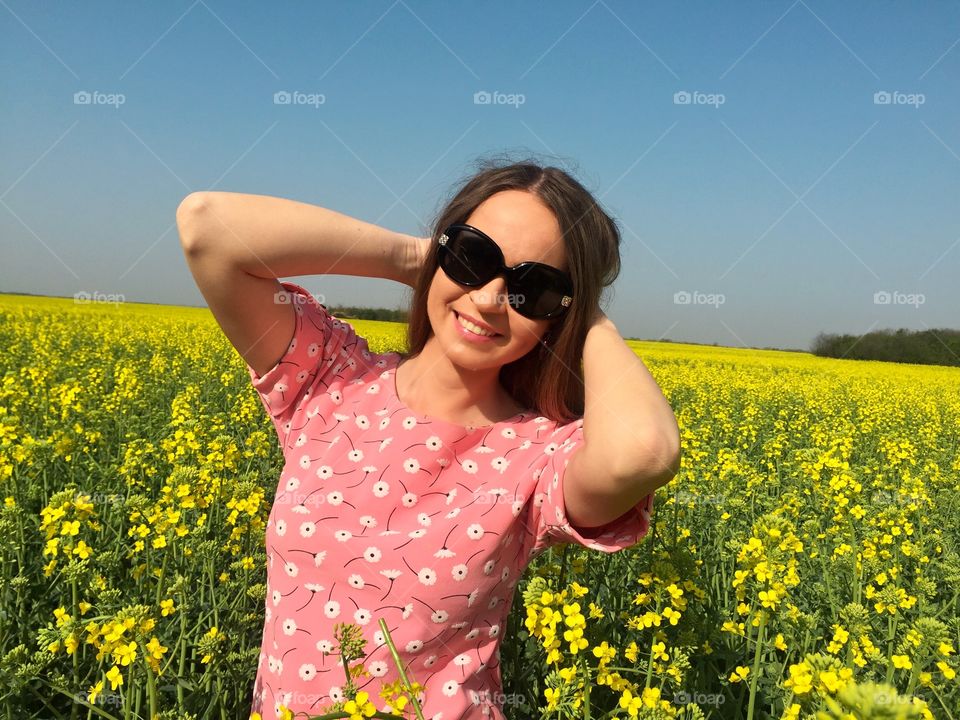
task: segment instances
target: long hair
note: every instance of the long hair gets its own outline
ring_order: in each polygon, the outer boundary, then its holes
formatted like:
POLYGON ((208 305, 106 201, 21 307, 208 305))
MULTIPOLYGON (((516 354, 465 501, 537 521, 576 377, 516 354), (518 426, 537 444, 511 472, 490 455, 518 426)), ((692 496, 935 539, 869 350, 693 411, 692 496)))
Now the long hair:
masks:
POLYGON ((620 271, 620 233, 615 221, 605 213, 590 193, 564 170, 527 159, 519 162, 488 159, 478 161, 479 170, 467 178, 438 214, 431 228, 431 246, 417 278, 409 308, 406 357, 418 356, 433 333, 427 311, 427 299, 430 285, 438 268, 438 237, 450 224, 465 222, 478 206, 496 193, 507 190, 523 190, 535 194, 554 214, 560 227, 573 286, 574 301, 565 313, 550 325, 542 341, 524 356, 502 367, 499 376, 501 386, 519 403, 555 421, 567 422, 583 416, 585 399, 582 360, 586 336, 604 289, 613 284, 620 271))

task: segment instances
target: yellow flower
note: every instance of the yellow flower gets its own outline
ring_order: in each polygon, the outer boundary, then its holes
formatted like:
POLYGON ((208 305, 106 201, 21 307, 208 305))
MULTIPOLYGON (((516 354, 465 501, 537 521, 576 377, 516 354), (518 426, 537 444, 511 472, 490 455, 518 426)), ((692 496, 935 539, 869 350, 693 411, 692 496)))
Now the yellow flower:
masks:
POLYGON ((789 689, 792 689, 795 694, 801 695, 811 691, 813 680, 812 669, 806 662, 790 665, 789 671, 790 677, 782 684, 789 689))
POLYGON ((102 693, 104 684, 104 680, 101 680, 89 689, 87 700, 90 704, 96 704, 98 696, 102 693))
POLYGON ((774 642, 774 646, 778 649, 782 651, 787 651, 787 646, 784 637, 782 633, 778 633, 775 638, 774 642))
POLYGON ((954 679, 956 676, 956 671, 950 666, 945 662, 939 660, 936 664, 938 668, 939 668, 945 679, 950 680, 954 679))
POLYGON ((172 599, 163 599, 160 604, 162 615, 167 616, 171 614, 175 611, 174 602, 172 599))
POLYGON ((731 673, 729 677, 729 681, 733 683, 738 683, 747 678, 750 672, 750 668, 746 666, 738 666, 735 671, 731 673))
POLYGON ((668 607, 663 610, 663 616, 668 619, 671 625, 676 625, 681 617, 681 613, 677 611, 670 607, 668 607))
POLYGON ((640 709, 643 703, 642 699, 633 695, 629 689, 624 689, 619 701, 620 707, 626 709, 628 713, 631 717, 637 717, 640 709))
POLYGON ((907 655, 893 655, 891 659, 895 668, 902 669, 912 669, 912 663, 907 655))
POLYGON ((134 640, 127 644, 120 644, 113 652, 114 657, 119 664, 126 666, 136 659, 136 652, 137 644, 134 640))
POLYGON ((107 679, 111 682, 111 690, 115 690, 123 684, 123 677, 121 672, 117 666, 113 666, 106 674, 107 679))
POLYGON ((73 553, 79 555, 83 559, 87 559, 91 554, 92 548, 88 545, 81 538, 73 549, 73 553))
POLYGON ((344 711, 350 713, 350 720, 363 720, 364 717, 371 717, 376 711, 375 706, 368 701, 368 692, 361 691, 357 693, 355 700, 349 700, 344 706, 344 711))
POLYGON ((657 642, 652 647, 652 657, 655 659, 663 660, 665 661, 669 659, 668 655, 665 651, 665 643, 661 642, 657 642))

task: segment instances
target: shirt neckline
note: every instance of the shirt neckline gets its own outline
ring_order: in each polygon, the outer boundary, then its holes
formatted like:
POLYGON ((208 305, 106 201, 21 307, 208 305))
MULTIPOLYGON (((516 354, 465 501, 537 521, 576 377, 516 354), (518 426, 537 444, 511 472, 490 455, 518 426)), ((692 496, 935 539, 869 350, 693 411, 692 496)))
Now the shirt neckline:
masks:
POLYGON ((403 358, 397 353, 392 353, 397 359, 385 370, 390 375, 388 385, 392 399, 401 407, 407 411, 420 424, 440 426, 444 426, 466 432, 488 431, 498 426, 515 424, 533 416, 532 412, 522 411, 504 420, 488 425, 462 425, 445 420, 436 416, 422 415, 414 411, 399 398, 396 383, 396 371, 403 358))

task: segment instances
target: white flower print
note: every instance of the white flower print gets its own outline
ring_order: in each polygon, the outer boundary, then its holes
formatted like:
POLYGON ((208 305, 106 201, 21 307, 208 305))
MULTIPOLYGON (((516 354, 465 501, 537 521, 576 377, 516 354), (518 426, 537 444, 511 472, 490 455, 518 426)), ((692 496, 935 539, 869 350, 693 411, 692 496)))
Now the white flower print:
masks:
POLYGON ((416 505, 419 497, 415 494, 410 492, 406 492, 402 497, 401 501, 404 506, 408 508, 412 507, 416 505))
POLYGON ((525 450, 532 446, 532 442, 529 440, 524 440, 519 447, 520 450, 525 450))
POLYGON ((435 610, 431 615, 431 619, 435 624, 444 623, 448 619, 449 615, 446 611, 442 610, 435 610))
POLYGON ((409 430, 414 428, 417 423, 415 418, 411 416, 407 416, 402 422, 404 429, 409 430))
POLYGON ((467 529, 467 534, 470 539, 474 540, 478 540, 482 539, 484 534, 484 530, 482 526, 477 523, 472 523, 467 529))
POLYGON ((516 437, 516 431, 512 428, 505 428, 501 430, 501 436, 508 439, 512 439, 516 437))
POLYGON ((272 601, 274 606, 278 605, 282 598, 280 591, 275 589, 271 592, 272 601))
POLYGON ((321 592, 325 587, 317 583, 305 583, 304 587, 309 591, 314 592, 321 592))
POLYGON ((377 526, 378 522, 373 516, 368 515, 364 515, 359 518, 360 524, 365 527, 369 528, 373 528, 377 526))
POLYGON ((467 654, 461 654, 456 656, 453 660, 454 664, 461 667, 465 667, 471 663, 471 657, 467 654))
POLYGON ((430 516, 426 513, 420 512, 417 517, 417 520, 419 524, 425 527, 429 527, 432 522, 430 516))
POLYGON ((348 459, 354 462, 358 462, 363 459, 363 455, 362 451, 358 449, 354 449, 348 453, 348 459))
POLYGON ((281 394, 285 393, 289 388, 285 381, 281 380, 274 384, 274 391, 281 394))
POLYGON ((401 571, 394 569, 384 569, 379 572, 384 576, 389 579, 394 580, 399 577, 402 573, 401 571))
POLYGON ((383 661, 371 661, 367 667, 368 670, 373 677, 382 677, 387 673, 388 669, 387 663, 383 661))
POLYGON ((496 624, 491 626, 488 630, 488 636, 491 638, 495 638, 499 636, 500 626, 496 624))
POLYGON ((362 626, 367 625, 371 621, 372 617, 372 613, 368 609, 362 608, 358 608, 355 612, 353 617, 357 624, 362 626))
POLYGON ((358 428, 363 429, 369 428, 370 424, 369 419, 364 415, 360 415, 355 418, 355 422, 358 428))
POLYGON ((326 639, 322 639, 316 643, 317 650, 324 654, 328 654, 332 653, 334 649, 334 645, 331 641, 326 639))
POLYGON ((307 514, 311 511, 304 505, 301 503, 294 506, 290 511, 297 514, 307 514))
POLYGON ((427 533, 426 529, 421 528, 408 533, 408 537, 415 539, 422 537, 427 533))
POLYGON ((319 350, 319 343, 311 343, 307 349, 308 357, 314 358, 318 354, 319 350))
POLYGON ((422 640, 416 639, 408 642, 406 646, 406 651, 410 653, 417 653, 423 648, 424 644, 422 640))
POLYGON ((501 581, 506 581, 510 574, 510 570, 509 566, 504 566, 502 570, 501 571, 501 581))
POLYGON ((300 482, 298 478, 292 477, 288 479, 285 487, 287 492, 292 492, 299 488, 300 482))
POLYGON ((377 548, 373 546, 369 546, 364 552, 364 558, 369 562, 377 562, 381 559, 382 555, 381 551, 377 548))
POLYGON ((461 465, 464 471, 470 474, 476 474, 478 466, 476 462, 472 459, 468 459, 463 461, 461 465))
POLYGON ((381 441, 381 442, 379 446, 379 451, 381 452, 391 443, 393 438, 392 437, 388 437, 381 441))
POLYGON ((316 531, 316 527, 315 522, 309 521, 301 524, 300 527, 300 533, 301 537, 308 538, 312 537, 316 531))
POLYGON ((348 415, 341 413, 333 412, 333 416, 337 421, 342 422, 348 421, 350 419, 348 415))
POLYGON ((287 618, 283 623, 283 630, 284 634, 290 636, 294 634, 297 630, 297 626, 295 620, 291 618, 287 618))
POLYGON ((479 593, 479 588, 476 588, 468 595, 467 604, 468 607, 472 607, 473 603, 475 602, 477 597, 479 593))
POLYGON ((333 506, 338 506, 342 503, 344 499, 342 493, 338 491, 334 491, 326 494, 326 499, 329 504, 333 506))
POLYGON ((500 598, 497 596, 492 596, 488 602, 487 608, 491 610, 496 608, 500 602, 500 598))
POLYGON ((465 640, 472 640, 476 638, 479 634, 480 630, 476 628, 472 628, 464 637, 465 640))
POLYGON ((520 499, 513 502, 511 506, 511 511, 514 517, 518 517, 524 505, 524 500, 520 499))
POLYGON ((273 655, 268 655, 268 668, 271 673, 275 673, 277 665, 276 666, 277 660, 273 655))
POLYGON ((425 446, 432 451, 436 451, 440 450, 443 446, 442 440, 438 436, 434 435, 427 438, 425 442, 425 446))
POLYGON ((455 552, 446 548, 441 548, 434 553, 434 557, 441 558, 448 558, 453 557, 457 554, 455 552))
POLYGON ((408 602, 404 607, 402 614, 403 619, 408 619, 411 614, 412 614, 413 610, 413 604, 408 602))
POLYGON ((302 680, 307 681, 311 680, 315 677, 316 673, 316 667, 312 664, 305 664, 301 665, 298 671, 299 676, 302 680))
MULTIPOLYGON (((284 692, 277 695, 275 700, 274 709, 277 716, 278 717, 282 716, 281 715, 280 705, 288 705, 292 696, 292 692, 284 692)), ((278 670, 278 672, 282 672, 282 670, 278 670)))
POLYGON ((424 668, 430 668, 438 661, 438 656, 434 655, 430 655, 424 662, 424 668))
POLYGON ((419 462, 414 458, 407 458, 403 464, 404 470, 408 473, 415 473, 419 471, 420 467, 419 462))
POLYGON ((457 488, 453 488, 446 494, 446 501, 445 501, 447 505, 451 504, 457 495, 458 491, 457 488))
POLYGON ((418 576, 421 583, 428 586, 434 585, 437 577, 435 571, 429 568, 424 568, 419 571, 418 576))
POLYGON ((356 589, 361 589, 366 585, 361 575, 354 573, 348 578, 348 582, 350 586, 356 589))
POLYGON ((284 568, 289 577, 297 577, 299 569, 297 565, 289 561, 285 563, 284 568))
POLYGON ((327 617, 332 619, 339 617, 340 613, 340 605, 338 601, 331 600, 324 604, 324 613, 327 617))
POLYGON ((483 574, 488 575, 492 572, 496 565, 495 561, 491 559, 486 562, 483 567, 483 574))
POLYGON ((453 697, 457 692, 460 686, 456 680, 448 680, 442 687, 441 689, 444 694, 449 697, 453 697))
POLYGON ((303 455, 299 460, 299 466, 305 470, 309 469, 311 464, 311 460, 308 455, 303 455))
POLYGON ((441 468, 445 468, 449 465, 449 461, 447 458, 443 458, 441 457, 436 460, 437 465, 441 467, 441 468))
POLYGON ((369 465, 367 466, 363 466, 362 470, 363 470, 364 473, 370 473, 378 471, 376 466, 369 465))
POLYGON ((551 455, 555 452, 558 447, 557 443, 553 442, 544 447, 544 453, 547 455, 551 455))
POLYGON ((380 421, 379 425, 379 429, 382 430, 386 428, 389 424, 390 422, 390 418, 388 417, 383 417, 380 421))
POLYGON ((333 472, 332 467, 324 465, 316 470, 316 476, 320 479, 327 479, 332 476, 333 472))
POLYGON ((465 579, 468 575, 468 565, 460 563, 454 566, 451 572, 453 579, 457 581, 461 581, 465 579))
POLYGON ((338 390, 334 390, 328 393, 328 394, 331 399, 334 403, 338 405, 342 403, 342 393, 338 390))
POLYGON ((474 450, 479 453, 485 454, 494 452, 494 449, 490 447, 485 445, 481 445, 474 450))
POLYGON ((314 554, 314 558, 315 566, 320 567, 324 560, 326 556, 326 551, 320 551, 314 554))
POLYGON ((447 513, 445 517, 448 519, 451 519, 458 516, 461 510, 459 507, 454 507, 451 511, 447 513))
POLYGON ((352 538, 352 533, 346 530, 337 530, 334 535, 337 541, 341 542, 345 542, 352 538))
POLYGON ((287 525, 285 520, 281 519, 276 522, 276 531, 277 535, 281 536, 285 535, 287 525))
POLYGON ((369 394, 378 394, 380 390, 380 385, 377 383, 373 383, 369 385, 366 391, 369 394))
POLYGON ((343 690, 338 686, 334 686, 330 688, 329 695, 330 699, 335 703, 339 702, 344 699, 343 690))
POLYGON ((492 468, 503 474, 509 465, 510 461, 503 457, 497 457, 492 460, 491 463, 492 468))
POLYGON ((389 484, 381 480, 374 484, 372 491, 376 497, 386 497, 389 493, 389 484))

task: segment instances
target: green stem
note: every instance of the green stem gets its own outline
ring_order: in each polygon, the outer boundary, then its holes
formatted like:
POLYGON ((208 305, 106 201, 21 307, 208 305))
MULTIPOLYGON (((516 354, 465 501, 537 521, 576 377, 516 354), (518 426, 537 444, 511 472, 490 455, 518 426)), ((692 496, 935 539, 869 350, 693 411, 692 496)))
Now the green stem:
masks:
POLYGON ((748 707, 747 720, 752 720, 754 711, 756 696, 756 688, 758 679, 760 662, 763 645, 764 632, 767 618, 767 612, 761 611, 761 616, 756 645, 753 667, 751 673, 751 678, 749 702, 748 707))
POLYGON ((405 688, 407 689, 418 720, 424 720, 421 708, 415 694, 412 690, 401 660, 394 644, 388 628, 383 618, 379 618, 379 623, 399 674, 405 688))

